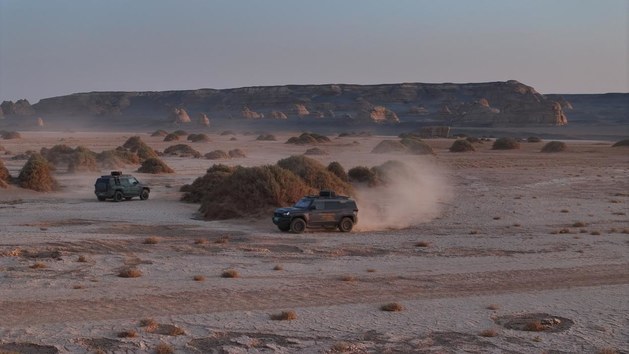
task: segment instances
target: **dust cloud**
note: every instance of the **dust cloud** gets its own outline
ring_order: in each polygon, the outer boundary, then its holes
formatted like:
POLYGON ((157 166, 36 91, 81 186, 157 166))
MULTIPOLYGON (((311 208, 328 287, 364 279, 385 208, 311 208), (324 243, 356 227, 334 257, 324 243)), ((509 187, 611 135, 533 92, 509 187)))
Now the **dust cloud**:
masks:
POLYGON ((453 196, 446 172, 426 159, 399 163, 384 169, 386 183, 373 187, 358 187, 356 198, 359 210, 356 231, 371 231, 391 229, 400 229, 426 222, 440 215, 443 207, 453 196))

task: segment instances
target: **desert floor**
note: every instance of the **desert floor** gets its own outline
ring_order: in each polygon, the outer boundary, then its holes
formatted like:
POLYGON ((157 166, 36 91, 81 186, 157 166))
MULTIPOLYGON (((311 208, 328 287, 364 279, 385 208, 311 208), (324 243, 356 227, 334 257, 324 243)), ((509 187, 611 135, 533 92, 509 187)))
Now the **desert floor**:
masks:
MULTIPOLYGON (((204 221, 195 214, 199 205, 179 202, 179 187, 199 177, 214 163, 249 166, 269 164, 312 147, 283 144, 292 134, 277 134, 278 141, 255 141, 256 135, 211 135, 212 143, 187 143, 201 152, 242 148, 248 157, 223 161, 174 157, 163 158, 177 173, 165 175, 134 174, 138 166, 123 168, 153 187, 149 201, 97 202, 92 187, 99 173, 73 174, 57 171, 55 175, 63 187, 61 192, 39 193, 11 186, 0 190, 0 352, 56 353, 130 353, 172 349, 177 353, 322 353, 407 353, 568 353, 629 352, 629 203, 629 148, 612 148, 609 141, 567 141, 567 152, 548 154, 539 152, 544 143, 523 143, 520 150, 494 151, 486 141, 472 153, 449 153, 450 139, 427 140, 437 153, 433 156, 419 156, 369 153, 384 136, 332 138, 332 143, 320 145, 329 155, 312 157, 326 164, 336 159, 347 169, 357 165, 374 166, 394 158, 416 166, 417 178, 400 184, 397 190, 361 190, 358 229, 349 234, 314 230, 298 235, 280 232, 270 221, 271 215, 242 220, 204 221), (118 271, 131 265, 141 270, 142 277, 118 278, 118 271), (386 221, 360 205, 381 205, 386 221), (271 320, 283 311, 295 311, 295 320, 271 320), (381 311, 381 305, 398 302, 403 308, 397 312, 381 311), (222 278, 221 273, 229 268, 238 271, 239 278, 222 278), (136 337, 119 338, 122 331, 136 331, 136 337), (147 237, 157 237, 157 244, 144 244, 147 237), (147 319, 155 320, 151 326, 140 326, 147 319)), ((96 152, 122 145, 133 133, 22 132, 22 139, 0 141, 12 153, 1 157, 14 177, 26 161, 10 159, 15 154, 63 143, 73 147, 83 144, 96 152)), ((158 151, 173 144, 141 132, 142 139, 158 151)))

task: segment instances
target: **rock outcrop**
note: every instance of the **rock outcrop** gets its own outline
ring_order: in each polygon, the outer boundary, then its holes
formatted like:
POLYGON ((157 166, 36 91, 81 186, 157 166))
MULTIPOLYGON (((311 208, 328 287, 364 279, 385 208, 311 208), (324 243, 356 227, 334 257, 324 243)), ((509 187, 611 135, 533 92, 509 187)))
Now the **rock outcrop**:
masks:
POLYGON ((191 122, 191 120, 188 114, 185 109, 181 108, 174 108, 171 112, 169 119, 170 120, 176 123, 181 124, 186 124, 191 122))
POLYGON ((198 120, 198 124, 205 127, 210 127, 210 121, 208 116, 204 113, 200 113, 199 116, 198 120))

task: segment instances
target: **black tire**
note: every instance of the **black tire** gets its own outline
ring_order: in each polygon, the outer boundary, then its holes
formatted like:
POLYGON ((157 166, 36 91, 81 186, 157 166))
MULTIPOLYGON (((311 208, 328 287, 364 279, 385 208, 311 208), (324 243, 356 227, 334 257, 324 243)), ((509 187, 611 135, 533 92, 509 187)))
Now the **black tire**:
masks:
POLYGON ((351 218, 347 217, 344 217, 339 224, 339 230, 342 232, 349 232, 352 230, 354 223, 351 218))
POLYGON ((304 232, 306 227, 306 221, 300 218, 296 218, 291 221, 290 226, 290 231, 294 233, 300 233, 304 232))
POLYGON ((125 200, 130 200, 133 198, 131 197, 125 197, 125 200))
POLYGON ((99 202, 100 200, 101 202, 106 200, 106 198, 104 197, 97 197, 99 202))
POLYGON ((113 200, 116 202, 120 202, 122 201, 124 197, 122 192, 120 191, 116 191, 113 197, 113 200))
POLYGON ((288 232, 290 229, 290 225, 286 225, 283 224, 279 225, 278 224, 278 229, 283 232, 288 232))
POLYGON ((147 189, 143 189, 141 193, 140 194, 140 199, 143 200, 147 200, 149 197, 149 191, 147 189))

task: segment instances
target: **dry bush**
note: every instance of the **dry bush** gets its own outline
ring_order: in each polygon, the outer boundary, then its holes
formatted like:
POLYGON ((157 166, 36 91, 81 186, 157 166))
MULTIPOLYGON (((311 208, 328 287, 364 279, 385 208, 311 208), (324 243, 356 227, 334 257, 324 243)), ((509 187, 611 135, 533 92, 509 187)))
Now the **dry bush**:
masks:
POLYGON ((278 161, 277 165, 293 173, 303 179, 308 186, 318 190, 327 189, 334 190, 339 194, 350 195, 353 193, 353 189, 351 185, 341 180, 334 174, 327 170, 325 166, 313 159, 303 156, 296 155, 278 161))
POLYGON ((148 244, 152 245, 157 244, 160 242, 159 238, 154 236, 150 236, 152 237, 147 237, 143 242, 143 244, 148 244))
POLYGON ((11 178, 10 174, 8 170, 5 166, 3 160, 0 159, 0 187, 4 183, 5 187, 6 185, 11 179, 11 178))
POLYGON ((275 141, 277 140, 275 136, 271 134, 260 134, 256 139, 256 140, 261 141, 275 141))
POLYGON ((426 241, 420 241, 415 244, 416 247, 429 247, 430 245, 430 243, 426 241))
POLYGON ((596 231, 592 231, 591 230, 590 235, 598 236, 601 235, 601 232, 599 231, 594 230, 596 231))
POLYGON ((370 268, 366 270, 368 273, 375 273, 376 271, 376 269, 370 268))
POLYGON ((333 161, 327 166, 327 170, 329 171, 338 177, 341 181, 345 182, 349 182, 349 178, 347 173, 343 167, 339 162, 335 161, 333 161))
POLYGON ((162 342, 161 342, 156 346, 155 353, 158 354, 173 354, 174 352, 174 350, 172 346, 166 343, 162 342))
POLYGON ((454 141, 450 148, 449 149, 450 152, 471 152, 475 151, 475 149, 471 143, 467 140, 460 139, 455 141, 454 141))
POLYGON ((74 149, 64 144, 58 144, 49 149, 44 147, 40 149, 40 154, 53 165, 58 165, 62 163, 69 163, 70 159, 70 156, 74 153, 74 149))
POLYGON ((149 146, 143 142, 139 136, 135 136, 128 138, 126 142, 121 147, 126 150, 136 154, 141 161, 143 161, 151 158, 155 158, 159 155, 149 146))
POLYGON ((234 131, 230 130, 226 130, 220 133, 221 136, 231 135, 235 135, 236 133, 234 131))
POLYGON ((47 268, 47 265, 45 263, 41 262, 36 262, 29 267, 32 269, 43 269, 47 268))
POLYGON ((194 242, 194 244, 200 245, 201 244, 208 244, 209 242, 209 240, 205 239, 196 239, 194 242))
POLYGON ((97 162, 97 154, 82 146, 78 146, 75 150, 68 165, 68 171, 73 173, 77 172, 92 171, 99 171, 100 169, 97 162))
POLYGON ((227 236, 223 236, 215 240, 214 243, 219 244, 225 244, 229 242, 229 236, 225 235, 227 236))
POLYGON ((186 136, 189 134, 186 131, 182 130, 177 130, 172 133, 173 135, 174 133, 174 135, 182 137, 182 136, 186 136))
POLYGON ((326 143, 331 141, 328 137, 315 133, 309 133, 305 132, 298 137, 292 137, 287 140, 286 144, 291 144, 302 145, 311 144, 326 143))
POLYGON ((273 314, 270 316, 271 320, 279 321, 290 320, 295 320, 297 319, 297 315, 295 311, 294 310, 291 310, 287 311, 282 311, 281 313, 277 314, 273 314))
POLYGON ((612 147, 618 147, 629 146, 629 139, 625 139, 620 141, 619 141, 613 144, 612 147))
POLYGON ((425 155, 434 154, 433 149, 426 143, 420 139, 416 138, 404 138, 399 142, 406 147, 408 153, 416 155, 425 155))
POLYGON ((88 262, 88 260, 86 256, 82 255, 81 255, 77 258, 77 262, 84 263, 88 262))
POLYGON ((498 333, 495 329, 487 329, 480 332, 479 335, 483 337, 495 337, 499 334, 498 333))
POLYGON ((85 286, 78 284, 79 285, 75 285, 74 284, 73 289, 77 290, 80 289, 84 289, 85 287, 85 286))
POLYGON ((520 143, 514 138, 508 137, 504 137, 495 140, 492 146, 493 151, 494 150, 504 150, 519 149, 520 147, 520 143))
POLYGON ((278 264, 274 266, 273 269, 275 271, 280 271, 284 269, 282 265, 278 264))
POLYGON ((547 153, 551 153, 562 152, 566 150, 567 150, 567 146, 564 142, 556 141, 552 141, 547 143, 542 147, 541 152, 547 153))
POLYGON ((464 139, 470 143, 481 143, 481 140, 479 138, 470 136, 468 137, 464 137, 466 138, 464 139))
POLYGON ((7 140, 14 139, 20 139, 21 137, 20 133, 16 131, 2 131, 0 135, 2 138, 7 140))
POLYGON ((159 129, 155 131, 151 134, 151 137, 162 137, 168 135, 168 132, 164 130, 160 129, 159 129))
POLYGON ((177 144, 166 148, 164 151, 164 155, 174 155, 182 157, 192 157, 197 158, 201 157, 201 153, 186 144, 177 144))
POLYGON ((245 158, 246 156, 245 152, 242 150, 237 148, 237 149, 230 150, 227 155, 231 158, 245 158))
POLYGON ((351 182, 362 183, 366 183, 369 185, 376 185, 380 183, 376 174, 373 169, 363 166, 358 166, 351 168, 348 172, 348 177, 351 182))
POLYGON ((205 154, 204 157, 207 159, 213 160, 222 159, 229 159, 229 154, 222 150, 215 150, 205 154))
POLYGON ((316 156, 328 155, 327 151, 324 150, 317 147, 313 148, 311 148, 305 151, 304 155, 318 155, 316 156))
POLYGON ((500 306, 497 304, 491 304, 486 307, 486 308, 490 310, 496 310, 500 309, 500 306))
POLYGON ((212 191, 223 183, 233 172, 234 168, 219 164, 215 164, 207 170, 205 175, 194 180, 192 184, 182 186, 180 191, 185 193, 182 197, 182 201, 197 203, 201 201, 206 194, 212 191))
POLYGON ((598 349, 597 354, 620 354, 620 352, 616 349, 615 348, 607 347, 607 348, 598 349))
POLYGON ((180 140, 180 136, 177 135, 173 133, 170 133, 164 137, 163 141, 167 142, 176 141, 180 140))
POLYGON ((233 269, 229 269, 222 272, 221 277, 226 278, 239 278, 240 276, 239 272, 237 270, 233 269))
POLYGON ((405 152, 407 151, 407 147, 399 141, 389 140, 384 140, 379 143, 372 149, 371 153, 386 153, 405 152))
POLYGON ((204 281, 206 279, 205 276, 201 275, 195 275, 194 277, 193 275, 193 280, 199 282, 204 281))
POLYGON ((187 138, 187 140, 193 142, 193 143, 202 142, 210 142, 211 140, 208 135, 207 135, 203 133, 198 133, 200 134, 190 134, 187 138))
POLYGON ((35 152, 28 160, 20 172, 18 177, 19 185, 23 188, 31 189, 36 191, 47 192, 56 190, 60 187, 52 175, 53 168, 47 160, 41 155, 35 152))
POLYGON ((542 139, 538 137, 532 136, 527 138, 527 142, 532 143, 537 143, 542 141, 542 139))
POLYGON ((133 338, 138 337, 138 332, 133 329, 129 329, 131 330, 126 330, 118 333, 117 336, 119 338, 133 338))
POLYGON ((127 278, 134 278, 141 277, 142 273, 139 269, 131 267, 130 267, 119 270, 118 277, 127 278))
POLYGON ((167 326, 165 334, 167 335, 174 336, 186 335, 185 331, 181 328, 177 326, 171 325, 165 325, 167 326))
POLYGON ((584 222, 579 222, 581 221, 573 223, 572 227, 580 228, 581 227, 585 227, 588 225, 584 222))
POLYGON ((120 149, 102 151, 101 153, 97 154, 96 159, 100 166, 106 169, 115 169, 126 165, 133 164, 140 164, 140 159, 137 154, 127 150, 123 148, 118 148, 120 149))
POLYGON ((393 312, 399 312, 403 310, 403 306, 401 304, 397 303, 389 303, 381 306, 380 308, 382 311, 393 312))
POLYGON ((143 173, 157 174, 166 173, 174 173, 174 170, 164 163, 161 159, 157 158, 149 158, 143 162, 141 166, 138 170, 138 172, 143 173))
POLYGON ((340 280, 346 282, 355 282, 357 279, 353 276, 349 275, 345 275, 340 277, 340 280))
POLYGON ((147 332, 153 332, 159 327, 159 323, 153 319, 149 319, 142 319, 139 324, 141 326, 139 327, 144 327, 147 332))
POLYGON ((546 327, 538 320, 533 321, 527 322, 523 329, 526 331, 532 331, 537 332, 544 331, 546 327))

